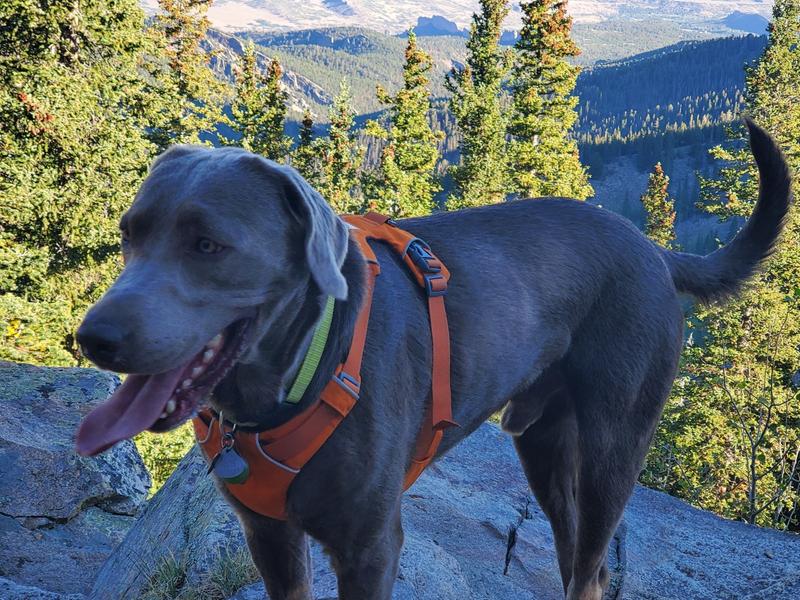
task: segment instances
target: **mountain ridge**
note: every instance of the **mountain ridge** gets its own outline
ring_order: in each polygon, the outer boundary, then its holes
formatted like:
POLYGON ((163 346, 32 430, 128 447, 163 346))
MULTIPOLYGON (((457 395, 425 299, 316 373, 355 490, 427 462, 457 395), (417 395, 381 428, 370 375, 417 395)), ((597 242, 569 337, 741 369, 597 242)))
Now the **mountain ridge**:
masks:
MULTIPOLYGON (((472 14, 478 8, 478 0, 396 0, 391 2, 384 0, 305 0, 301 3, 290 0, 216 0, 209 9, 209 18, 216 28, 227 31, 246 30, 290 30, 325 27, 360 26, 387 33, 399 33, 414 25, 419 17, 441 16, 453 22, 460 28, 468 28, 472 14)), ((768 17, 772 6, 772 0, 570 0, 569 11, 577 23, 594 23, 613 19, 634 20, 657 18, 676 19, 688 25, 702 23, 711 26, 736 11, 768 17)), ((519 29, 521 14, 518 2, 512 2, 510 12, 505 24, 507 29, 519 29)), ((157 0, 141 0, 142 6, 150 13, 157 9, 157 0)))

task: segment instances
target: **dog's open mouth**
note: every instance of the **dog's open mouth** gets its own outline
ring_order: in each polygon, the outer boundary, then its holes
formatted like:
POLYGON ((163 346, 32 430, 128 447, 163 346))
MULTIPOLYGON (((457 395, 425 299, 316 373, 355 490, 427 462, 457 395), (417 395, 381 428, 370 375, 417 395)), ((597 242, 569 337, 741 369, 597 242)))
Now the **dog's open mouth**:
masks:
POLYGON ((192 415, 234 365, 244 351, 251 319, 242 319, 231 324, 206 344, 190 361, 165 372, 151 375, 139 374, 130 375, 108 400, 89 413, 81 423, 76 440, 78 452, 83 455, 96 455, 121 440, 129 438, 145 430, 164 432, 176 427, 192 415))

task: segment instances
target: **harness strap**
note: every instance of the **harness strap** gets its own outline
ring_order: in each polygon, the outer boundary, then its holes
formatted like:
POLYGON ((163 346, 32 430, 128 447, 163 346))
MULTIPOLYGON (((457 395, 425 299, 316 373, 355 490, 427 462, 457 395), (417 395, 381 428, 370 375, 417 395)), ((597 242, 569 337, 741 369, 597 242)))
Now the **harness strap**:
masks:
MULTIPOLYGON (((345 216, 345 220, 358 229, 353 230, 366 239, 372 239, 388 243, 401 257, 427 295, 432 347, 431 376, 431 405, 428 409, 425 421, 431 425, 423 427, 418 436, 413 459, 404 479, 404 489, 410 487, 433 459, 443 436, 443 429, 457 425, 452 417, 450 370, 450 345, 449 330, 444 300, 448 286, 449 272, 424 241, 395 226, 389 217, 371 211, 362 216, 345 216)), ((362 242, 361 247, 369 248, 368 244, 362 242)), ((374 258, 374 252, 369 251, 374 258)))
POLYGON ((360 374, 370 314, 369 306, 371 307, 376 278, 380 273, 380 266, 374 253, 367 242, 363 232, 357 229, 351 231, 367 261, 369 271, 363 304, 367 309, 360 312, 357 319, 349 353, 341 369, 345 377, 355 379, 358 386, 360 386, 360 374))
POLYGON ((302 423, 289 434, 277 437, 272 442, 260 437, 259 441, 264 451, 274 459, 299 470, 321 448, 339 424, 350 411, 357 401, 357 395, 343 388, 332 380, 323 391, 320 398, 309 411, 303 411, 309 415, 302 423))
POLYGON ((440 430, 452 426, 457 426, 452 417, 450 371, 450 342, 448 324, 444 302, 444 296, 429 297, 429 308, 431 332, 433 344, 432 375, 432 407, 433 429, 440 430))

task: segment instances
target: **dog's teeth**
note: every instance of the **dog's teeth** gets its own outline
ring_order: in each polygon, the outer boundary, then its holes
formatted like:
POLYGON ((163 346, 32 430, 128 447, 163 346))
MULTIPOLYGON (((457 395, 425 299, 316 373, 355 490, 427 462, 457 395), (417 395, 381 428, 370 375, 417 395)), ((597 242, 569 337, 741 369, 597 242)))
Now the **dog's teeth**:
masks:
POLYGON ((164 420, 167 416, 167 414, 166 412, 162 412, 160 416, 160 419, 164 420))
POLYGON ((203 363, 208 364, 212 361, 215 355, 215 351, 213 349, 209 349, 204 352, 202 359, 203 363))
POLYGON ((165 409, 166 407, 166 412, 167 414, 171 414, 175 411, 176 407, 176 401, 172 398, 170 398, 167 403, 165 409))
POLYGON ((202 366, 198 366, 194 368, 193 369, 191 373, 193 379, 199 376, 204 370, 202 366))
POLYGON ((192 384, 192 379, 188 378, 184 380, 181 385, 181 389, 185 389, 189 388, 192 384))
POLYGON ((222 344, 223 338, 222 334, 220 333, 215 336, 206 346, 212 349, 216 349, 222 344))

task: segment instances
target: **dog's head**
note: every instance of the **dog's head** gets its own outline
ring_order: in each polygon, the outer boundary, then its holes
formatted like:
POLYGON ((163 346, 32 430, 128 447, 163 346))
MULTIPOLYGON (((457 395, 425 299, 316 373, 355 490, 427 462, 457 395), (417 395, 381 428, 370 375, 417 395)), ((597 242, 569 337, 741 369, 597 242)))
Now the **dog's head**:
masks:
POLYGON ((345 298, 348 286, 340 270, 347 251, 347 227, 296 171, 235 148, 215 149, 197 146, 175 146, 157 159, 120 224, 125 269, 104 296, 89 310, 76 335, 83 354, 103 369, 131 374, 110 399, 87 416, 78 432, 77 445, 81 454, 94 454, 145 429, 165 432, 187 419, 237 361, 246 361, 272 327, 280 307, 291 301, 304 301, 309 293, 345 298))

